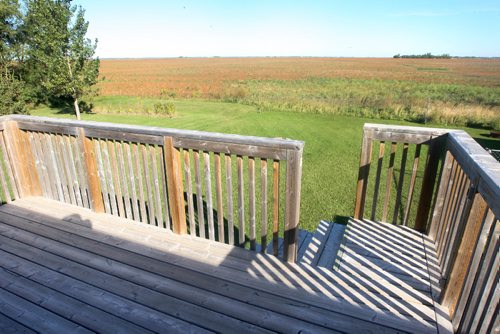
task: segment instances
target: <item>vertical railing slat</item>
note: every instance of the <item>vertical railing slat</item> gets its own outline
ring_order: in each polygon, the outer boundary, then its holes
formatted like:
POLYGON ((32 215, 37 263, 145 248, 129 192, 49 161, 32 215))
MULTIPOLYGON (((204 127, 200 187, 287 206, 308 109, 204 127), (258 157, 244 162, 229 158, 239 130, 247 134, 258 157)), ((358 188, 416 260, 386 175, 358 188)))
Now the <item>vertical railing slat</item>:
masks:
POLYGON ((238 245, 244 248, 246 240, 245 219, 244 196, 244 188, 243 165, 243 160, 242 156, 237 156, 237 173, 238 205, 238 228, 239 232, 238 235, 239 239, 238 240, 238 245))
POLYGON ((232 188, 233 190, 232 179, 232 162, 231 155, 227 154, 225 156, 226 178, 226 190, 227 202, 228 218, 227 216, 228 224, 228 242, 230 245, 234 245, 234 226, 233 203, 233 195, 232 188))
POLYGON ((199 159, 200 151, 193 151, 194 158, 195 174, 196 192, 197 202, 198 224, 198 232, 199 232, 198 236, 202 238, 206 238, 205 228, 204 209, 202 186, 201 174, 200 165, 200 157, 199 159))
POLYGON ((130 197, 128 177, 127 176, 127 164, 124 158, 124 151, 123 147, 125 144, 120 142, 116 142, 117 150, 117 159, 118 169, 120 170, 123 198, 125 206, 125 214, 128 219, 133 219, 131 203, 130 197))
POLYGON ((149 148, 152 159, 151 163, 152 165, 152 175, 153 179, 154 193, 153 192, 154 197, 156 213, 156 217, 158 226, 165 227, 163 217, 163 213, 161 200, 160 189, 160 182, 158 172, 158 162, 156 156, 156 148, 151 144, 149 148))
POLYGON ((16 181, 14 177, 12 164, 13 160, 8 151, 6 147, 4 136, 6 135, 4 130, 0 136, 0 146, 2 150, 5 162, 8 178, 9 176, 9 182, 12 188, 15 200, 19 199, 19 194, 18 187, 16 181))
POLYGON ((148 218, 148 223, 151 225, 156 225, 154 209, 153 192, 152 188, 151 171, 151 167, 150 165, 148 148, 146 144, 141 144, 140 146, 141 148, 144 177, 145 184, 146 188, 147 204, 146 206, 148 218))
POLYGON ((279 210, 280 208, 279 197, 280 186, 279 188, 280 174, 280 162, 275 160, 273 163, 273 228, 272 226, 273 232, 273 239, 272 243, 273 255, 278 256, 279 248, 279 210))
POLYGON ((415 186, 418 170, 419 165, 421 148, 421 144, 417 144, 416 147, 413 162, 412 173, 409 186, 406 204, 404 210, 403 225, 407 226, 411 208, 415 186))
MULTIPOLYGON (((112 215, 112 211, 109 193, 109 188, 108 183, 106 179, 106 174, 104 170, 104 160, 99 139, 93 139, 92 141, 93 143, 96 161, 97 163, 97 168, 103 199, 104 204, 105 212, 112 215)), ((80 133, 80 137, 84 139, 84 143, 90 146, 86 140, 91 140, 85 137, 83 133, 83 128, 80 133)), ((90 151, 89 147, 85 148, 84 146, 85 153, 89 154, 90 151)), ((89 158, 87 156, 86 160, 89 158)))
POLYGON ((208 238, 211 240, 215 240, 215 235, 214 224, 213 213, 212 190, 211 173, 210 158, 210 154, 207 152, 203 152, 204 162, 204 174, 206 190, 207 221, 208 225, 208 238))
POLYGON ((407 158, 408 150, 408 143, 404 143, 403 145, 403 149, 400 168, 399 178, 397 188, 396 199, 393 216, 392 222, 393 224, 397 224, 397 220, 398 218, 401 201, 405 173, 406 167, 407 158))
POLYGON ((148 222, 148 218, 147 214, 146 205, 144 197, 144 193, 143 174, 145 173, 141 168, 141 160, 140 143, 134 143, 132 147, 132 154, 135 166, 135 172, 134 174, 137 181, 139 198, 139 204, 141 216, 140 219, 141 222, 146 223, 148 222))
POLYGON ((249 185, 249 231, 250 249, 255 251, 256 247, 256 226, 255 193, 255 161, 253 157, 249 157, 248 162, 248 173, 249 177, 248 181, 249 185))
POLYGON ((136 171, 135 173, 132 157, 131 142, 126 142, 128 143, 124 143, 125 151, 127 162, 126 166, 129 184, 130 184, 132 208, 133 218, 136 221, 141 221, 140 217, 138 201, 137 195, 136 176, 136 171))
POLYGON ((116 144, 114 140, 108 140, 107 142, 109 154, 109 158, 111 166, 111 173, 114 186, 115 190, 116 200, 118 208, 118 216, 124 218, 126 217, 125 213, 122 190, 122 186, 120 182, 120 172, 117 165, 116 144))
POLYGON ((261 238, 261 252, 264 253, 267 247, 267 228, 268 230, 267 222, 268 218, 267 217, 267 200, 268 202, 267 193, 267 159, 261 159, 261 234, 260 232, 261 238))
POLYGON ((378 202, 378 198, 380 183, 381 174, 383 165, 383 160, 385 152, 385 142, 381 141, 379 145, 379 153, 377 163, 377 168, 375 182, 373 199, 371 215, 371 220, 375 221, 376 217, 377 206, 378 202))
MULTIPOLYGON (((93 148, 92 140, 86 137, 83 129, 79 129, 78 138, 80 149, 83 153, 84 164, 83 165, 87 181, 89 193, 89 205, 92 210, 99 213, 105 211, 106 202, 105 202, 102 189, 99 180, 100 175, 99 170, 102 166, 100 159, 97 155, 99 153, 94 150, 96 144, 93 148)), ((108 211, 109 209, 109 202, 108 204, 108 211)))
POLYGON ((216 193, 217 211, 218 238, 218 241, 224 243, 225 241, 224 215, 223 206, 222 186, 221 167, 221 154, 214 154, 215 170, 216 193))
POLYGON ((189 231, 191 235, 196 236, 196 225, 194 205, 193 194, 192 184, 191 169, 190 154, 189 150, 184 150, 183 153, 184 171, 187 196, 188 209, 189 225, 189 231))
POLYGON ((394 166, 395 159, 397 148, 397 143, 393 142, 392 141, 391 147, 390 158, 388 167, 387 172, 386 185, 384 201, 383 207, 382 220, 380 221, 386 222, 390 201, 391 192, 394 166))

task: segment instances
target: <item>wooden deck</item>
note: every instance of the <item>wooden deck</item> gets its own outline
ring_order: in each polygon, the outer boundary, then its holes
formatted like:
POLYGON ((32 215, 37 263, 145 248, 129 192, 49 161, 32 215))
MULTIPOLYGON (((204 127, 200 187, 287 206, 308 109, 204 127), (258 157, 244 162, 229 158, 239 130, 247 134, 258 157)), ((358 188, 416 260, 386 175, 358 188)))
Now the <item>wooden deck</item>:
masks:
POLYGON ((49 332, 211 332, 284 332, 288 333, 355 332, 401 332, 438 333, 450 331, 450 324, 446 313, 435 305, 432 296, 436 277, 434 251, 423 235, 409 229, 371 222, 351 222, 343 234, 345 226, 323 222, 314 234, 305 233, 304 244, 299 248, 300 264, 285 263, 275 257, 191 236, 180 236, 159 228, 39 197, 27 197, 0 207, 0 331, 49 332))

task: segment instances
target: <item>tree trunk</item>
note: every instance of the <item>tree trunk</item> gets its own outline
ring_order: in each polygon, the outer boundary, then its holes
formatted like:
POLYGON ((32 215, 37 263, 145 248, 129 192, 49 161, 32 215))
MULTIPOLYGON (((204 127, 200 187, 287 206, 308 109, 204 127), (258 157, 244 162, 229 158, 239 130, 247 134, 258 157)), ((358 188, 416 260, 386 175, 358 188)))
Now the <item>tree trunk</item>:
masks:
POLYGON ((80 117, 80 111, 78 103, 78 99, 76 98, 74 98, 74 107, 77 119, 78 120, 82 119, 80 117))

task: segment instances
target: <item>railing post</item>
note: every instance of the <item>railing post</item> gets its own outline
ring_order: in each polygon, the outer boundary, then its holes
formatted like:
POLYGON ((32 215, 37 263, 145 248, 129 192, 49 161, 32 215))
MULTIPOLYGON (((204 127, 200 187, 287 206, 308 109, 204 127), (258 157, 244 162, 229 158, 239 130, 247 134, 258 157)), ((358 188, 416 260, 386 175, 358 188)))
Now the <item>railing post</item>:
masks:
POLYGON ((297 244, 298 228, 300 220, 300 207, 301 185, 302 163, 302 149, 296 150, 287 150, 286 177, 285 227, 284 232, 284 247, 283 258, 288 262, 296 262, 297 254, 298 249, 297 244))
POLYGON ((86 137, 84 129, 80 128, 78 130, 78 136, 79 142, 81 146, 81 151, 83 152, 84 164, 83 163, 84 172, 86 176, 89 190, 89 201, 91 209, 95 212, 101 213, 104 212, 104 204, 99 177, 98 179, 97 164, 94 149, 92 143, 90 139, 86 137))
POLYGON ((364 128, 362 143, 360 159, 360 163, 358 175, 356 197, 354 217, 356 219, 363 219, 366 196, 367 187, 370 167, 372 152, 373 142, 370 136, 368 131, 364 128))
POLYGON ((187 230, 185 210, 184 195, 182 175, 182 165, 180 159, 180 153, 178 149, 173 146, 173 138, 165 136, 164 139, 164 147, 163 145, 167 179, 168 197, 172 222, 172 228, 174 233, 181 234, 186 234, 187 230))
POLYGON ((438 137, 433 139, 431 144, 429 146, 429 152, 425 167, 418 207, 416 216, 414 229, 420 232, 425 232, 429 218, 429 213, 430 211, 434 193, 434 188, 437 175, 439 162, 443 141, 444 137, 438 137))
POLYGON ((39 177, 35 167, 35 163, 32 151, 28 148, 30 144, 25 133, 20 131, 15 121, 6 121, 4 130, 6 146, 9 155, 12 160, 13 171, 20 197, 33 196, 38 196, 42 195, 41 187, 39 177))

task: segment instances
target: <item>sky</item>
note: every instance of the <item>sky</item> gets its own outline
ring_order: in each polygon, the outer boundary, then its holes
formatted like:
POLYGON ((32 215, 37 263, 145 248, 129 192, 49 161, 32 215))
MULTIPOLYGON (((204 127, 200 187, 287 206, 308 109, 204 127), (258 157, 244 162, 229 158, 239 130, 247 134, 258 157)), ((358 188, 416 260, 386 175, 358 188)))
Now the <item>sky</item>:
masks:
POLYGON ((123 0, 74 0, 73 4, 80 5, 86 10, 85 17, 90 23, 87 37, 98 39, 97 55, 101 58, 184 57, 312 56, 347 57, 391 57, 396 54, 446 53, 455 56, 500 56, 500 1, 406 0, 377 0, 367 1, 345 0, 290 0, 286 1, 276 0, 184 0, 180 1, 154 0, 131 1, 123 0))

